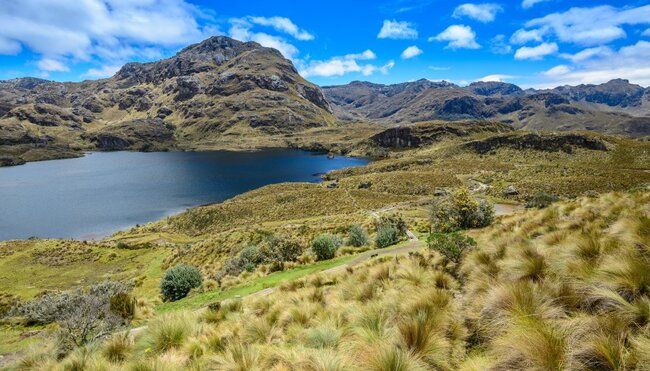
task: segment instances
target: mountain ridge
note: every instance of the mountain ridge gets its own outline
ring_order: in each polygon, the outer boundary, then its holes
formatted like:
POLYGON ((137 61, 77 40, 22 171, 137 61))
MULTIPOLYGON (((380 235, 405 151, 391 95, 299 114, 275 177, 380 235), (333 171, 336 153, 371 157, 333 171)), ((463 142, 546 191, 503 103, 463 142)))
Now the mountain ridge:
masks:
POLYGON ((488 119, 511 124, 517 129, 540 130, 587 130, 632 136, 645 136, 650 134, 650 88, 645 88, 622 79, 614 79, 601 85, 587 84, 573 86, 562 86, 551 89, 524 89, 510 83, 478 81, 464 87, 445 81, 437 82, 422 79, 410 82, 388 85, 354 81, 349 84, 322 87, 338 118, 342 120, 369 120, 384 124, 405 124, 433 120, 488 119))

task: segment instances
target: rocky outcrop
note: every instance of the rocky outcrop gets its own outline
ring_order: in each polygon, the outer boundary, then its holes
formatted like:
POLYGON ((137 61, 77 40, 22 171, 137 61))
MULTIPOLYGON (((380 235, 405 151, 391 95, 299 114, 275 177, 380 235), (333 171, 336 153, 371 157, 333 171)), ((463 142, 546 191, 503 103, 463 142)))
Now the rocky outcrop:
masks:
POLYGON ((157 148, 170 148, 175 143, 174 132, 174 126, 165 122, 161 119, 140 119, 107 126, 97 131, 87 135, 87 139, 94 143, 98 149, 105 150, 125 150, 129 149, 142 150, 153 150, 157 148))
POLYGON ((464 122, 444 123, 440 122, 422 123, 411 126, 391 128, 373 136, 369 139, 375 146, 390 148, 414 148, 433 143, 449 137, 465 137, 479 133, 506 133, 514 130, 511 126, 494 122, 482 121, 470 121, 464 122))
POLYGON ((480 154, 485 154, 500 148, 508 148, 520 150, 533 150, 551 152, 562 151, 568 153, 572 153, 575 148, 581 148, 590 150, 607 151, 607 146, 603 141, 597 138, 579 134, 554 134, 515 133, 495 136, 486 139, 467 142, 464 147, 480 154))

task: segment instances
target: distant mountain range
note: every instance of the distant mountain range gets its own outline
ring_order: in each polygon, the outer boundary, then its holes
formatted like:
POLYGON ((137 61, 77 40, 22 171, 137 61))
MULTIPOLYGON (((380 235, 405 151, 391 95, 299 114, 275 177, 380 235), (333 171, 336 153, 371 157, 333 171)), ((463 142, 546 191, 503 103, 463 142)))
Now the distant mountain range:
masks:
POLYGON ((295 138, 310 130, 329 127, 348 131, 347 121, 360 121, 387 125, 406 124, 437 119, 446 120, 487 119, 526 129, 572 130, 579 129, 639 137, 650 135, 650 90, 623 80, 614 80, 602 85, 566 86, 548 90, 524 90, 512 84, 493 82, 476 82, 464 88, 447 82, 423 80, 393 85, 384 85, 362 82, 321 88, 303 79, 292 63, 275 50, 252 42, 242 42, 220 35, 189 46, 170 58, 150 63, 127 63, 111 78, 75 83, 63 83, 28 77, 0 82, 0 165, 10 165, 29 161, 80 155, 85 150, 239 149, 289 146, 289 137, 295 138))
POLYGON ((335 114, 340 120, 368 120, 388 124, 403 124, 433 120, 488 119, 510 124, 519 129, 538 130, 589 130, 607 133, 634 136, 650 135, 650 89, 631 84, 626 80, 617 79, 600 85, 565 86, 546 90, 522 89, 515 85, 501 82, 476 82, 464 87, 447 82, 434 82, 424 79, 416 81, 392 85, 385 85, 356 81, 346 85, 322 87, 325 95, 332 106, 335 114))

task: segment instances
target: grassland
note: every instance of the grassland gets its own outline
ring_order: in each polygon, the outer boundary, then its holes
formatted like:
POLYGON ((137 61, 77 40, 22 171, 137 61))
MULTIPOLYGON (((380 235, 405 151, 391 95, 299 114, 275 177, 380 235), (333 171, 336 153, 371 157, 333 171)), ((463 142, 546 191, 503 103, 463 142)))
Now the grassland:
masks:
MULTIPOLYGON (((569 324, 587 324, 596 331, 622 330, 618 351, 628 369, 639 368, 648 331, 645 321, 601 327, 594 318, 616 306, 643 316, 648 282, 639 267, 650 271, 645 253, 636 256, 630 245, 648 250, 647 230, 650 142, 587 134, 605 144, 606 151, 577 147, 556 151, 525 148, 497 147, 481 155, 467 146, 468 142, 485 140, 499 134, 479 133, 466 137, 449 136, 420 148, 390 150, 385 158, 365 166, 331 172, 323 184, 289 183, 266 186, 218 204, 191 209, 184 213, 118 233, 100 242, 49 240, 9 241, 0 243, 0 277, 5 297, 27 300, 44 291, 84 286, 107 279, 135 281, 135 295, 143 300, 149 314, 140 318, 151 326, 128 343, 124 363, 106 364, 104 345, 93 345, 86 354, 75 353, 59 364, 46 353, 33 367, 47 369, 84 361, 87 367, 170 369, 251 369, 307 369, 518 369, 577 368, 586 361, 571 354, 570 344, 587 345, 587 338, 568 338, 569 324), (562 197, 562 202, 540 211, 531 210, 500 219, 493 227, 469 232, 479 242, 476 251, 466 256, 460 268, 447 265, 436 253, 424 252, 420 258, 381 261, 325 277, 314 274, 355 258, 347 255, 323 263, 304 258, 280 272, 270 273, 266 267, 222 282, 222 287, 207 286, 176 303, 161 303, 157 284, 165 269, 180 262, 196 265, 208 279, 244 247, 259 244, 272 235, 297 241, 308 255, 309 242, 317 235, 325 232, 344 237, 353 222, 372 231, 375 215, 399 213, 413 231, 425 233, 429 231, 428 210, 435 193, 461 186, 469 187, 475 196, 515 205, 542 191, 562 197), (522 323, 507 311, 531 309, 509 307, 489 318, 482 317, 491 298, 512 295, 511 288, 532 292, 541 296, 515 298, 549 306, 560 316, 522 323), (242 308, 202 315, 191 312, 212 302, 246 295, 270 287, 281 287, 269 297, 245 299, 242 308), (508 342, 525 342, 519 329, 554 343, 561 365, 544 364, 532 355, 545 352, 541 338, 532 339, 527 353, 507 348, 508 342), (182 335, 178 345, 159 352, 146 351, 160 326, 178 326, 182 335), (631 296, 611 284, 629 272, 638 292, 631 296), (613 256, 623 256, 635 271, 612 273, 613 256), (597 251, 567 253, 590 238, 597 240, 597 251), (595 261, 567 266, 569 260, 583 255, 595 261), (501 192, 511 184, 518 192, 507 196, 501 192), (564 293, 577 300, 570 305, 562 301, 564 293), (427 334, 408 332, 422 326, 427 334), (502 325, 510 331, 495 330, 502 325)), ((0 351, 15 352, 38 340, 43 350, 43 339, 24 335, 35 329, 4 326, 0 351)), ((616 345, 599 338, 602 349, 616 345)))
POLYGON ((469 232, 479 243, 456 267, 431 250, 404 258, 376 258, 365 265, 327 275, 312 275, 286 282, 267 297, 252 297, 226 302, 218 309, 195 313, 184 311, 162 315, 134 337, 117 336, 86 351, 77 351, 58 363, 46 347, 22 360, 31 367, 56 369, 82 365, 87 368, 269 370, 415 370, 438 369, 482 370, 489 369, 614 369, 645 370, 648 363, 650 286, 648 248, 650 241, 650 189, 629 193, 613 193, 558 203, 541 210, 529 210, 500 218, 493 226, 469 232))

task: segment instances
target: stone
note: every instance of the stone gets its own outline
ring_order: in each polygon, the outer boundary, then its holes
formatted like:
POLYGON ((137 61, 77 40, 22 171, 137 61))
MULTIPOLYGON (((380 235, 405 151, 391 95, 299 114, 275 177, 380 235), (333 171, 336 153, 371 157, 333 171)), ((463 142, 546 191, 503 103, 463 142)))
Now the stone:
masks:
POLYGON ((518 190, 513 186, 515 185, 508 185, 502 192, 503 195, 506 196, 512 196, 517 195, 519 194, 518 190))

